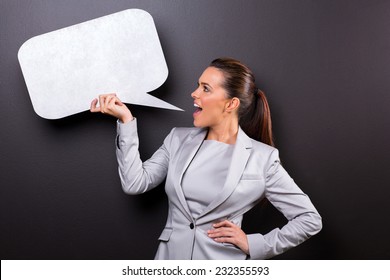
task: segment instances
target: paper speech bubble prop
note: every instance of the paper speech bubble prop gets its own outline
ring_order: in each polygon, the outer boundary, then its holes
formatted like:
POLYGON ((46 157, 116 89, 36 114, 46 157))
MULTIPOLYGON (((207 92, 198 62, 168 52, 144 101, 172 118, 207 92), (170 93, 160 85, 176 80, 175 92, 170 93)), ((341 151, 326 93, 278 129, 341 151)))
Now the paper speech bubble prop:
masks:
POLYGON ((115 93, 123 102, 135 104, 177 110, 182 110, 146 93, 156 89, 163 84, 168 75, 168 70, 153 19, 149 13, 138 9, 130 9, 31 38, 22 45, 18 53, 18 58, 31 100, 35 111, 39 116, 49 119, 57 119, 81 112, 89 109, 91 100, 100 94, 115 93))

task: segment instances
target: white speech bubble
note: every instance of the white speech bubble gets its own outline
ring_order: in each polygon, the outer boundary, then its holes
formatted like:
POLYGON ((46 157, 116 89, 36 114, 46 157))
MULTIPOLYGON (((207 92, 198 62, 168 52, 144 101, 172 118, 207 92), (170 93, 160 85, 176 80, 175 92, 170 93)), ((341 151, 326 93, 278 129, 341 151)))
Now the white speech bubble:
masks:
POLYGON ((129 9, 41 35, 29 39, 19 49, 18 58, 31 100, 35 111, 39 116, 49 119, 57 119, 78 113, 89 109, 91 101, 100 94, 115 93, 123 102, 128 103, 175 110, 183 110, 146 93, 156 89, 164 83, 168 75, 168 70, 153 19, 149 13, 138 9, 129 9))

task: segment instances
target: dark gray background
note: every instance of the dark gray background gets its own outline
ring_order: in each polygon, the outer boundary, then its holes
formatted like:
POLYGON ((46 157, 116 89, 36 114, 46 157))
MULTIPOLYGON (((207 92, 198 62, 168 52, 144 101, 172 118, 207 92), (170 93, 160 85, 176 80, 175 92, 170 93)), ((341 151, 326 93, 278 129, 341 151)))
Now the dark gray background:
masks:
MULTIPOLYGON (((131 197, 122 193, 118 176, 115 155, 115 119, 86 112, 59 120, 44 120, 34 113, 17 59, 18 49, 28 38, 129 8, 140 8, 149 12, 154 18, 170 72, 167 82, 152 94, 187 110, 180 112, 131 105, 132 112, 138 117, 142 159, 147 159, 160 145, 173 126, 192 126, 193 105, 190 95, 201 73, 211 60, 220 56, 232 56, 249 65, 255 73, 258 85, 268 96, 272 112, 276 141, 285 167, 303 190, 309 195, 323 217, 324 227, 322 232, 300 246, 282 255, 277 259, 390 259, 389 197, 390 133, 390 1, 370 0, 348 1, 260 0, 244 1, 172 1, 129 1, 79 0, 63 1, 1 0, 0 9, 0 90, 1 98, 0 121, 1 136, 0 141, 0 259, 152 259, 166 218, 167 204, 163 186, 143 195, 131 197)), ((244 225, 246 232, 267 232, 274 227, 283 225, 285 219, 268 203, 255 209, 247 215, 244 225)))

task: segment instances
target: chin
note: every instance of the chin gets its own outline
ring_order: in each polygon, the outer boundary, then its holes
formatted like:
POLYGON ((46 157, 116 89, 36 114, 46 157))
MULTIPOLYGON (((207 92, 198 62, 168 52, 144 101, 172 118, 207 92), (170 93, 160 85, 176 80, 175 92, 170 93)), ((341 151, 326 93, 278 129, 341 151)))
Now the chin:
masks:
POLYGON ((205 127, 205 126, 195 120, 193 122, 194 127, 200 128, 205 127))

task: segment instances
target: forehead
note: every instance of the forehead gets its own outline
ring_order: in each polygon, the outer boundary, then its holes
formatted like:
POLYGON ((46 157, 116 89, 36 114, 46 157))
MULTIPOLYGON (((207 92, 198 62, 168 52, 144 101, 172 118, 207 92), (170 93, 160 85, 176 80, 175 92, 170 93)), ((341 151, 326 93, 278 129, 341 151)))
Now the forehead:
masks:
POLYGON ((207 67, 199 79, 199 83, 204 83, 208 84, 213 87, 221 86, 222 85, 224 81, 224 77, 222 71, 221 71, 214 67, 207 67))

